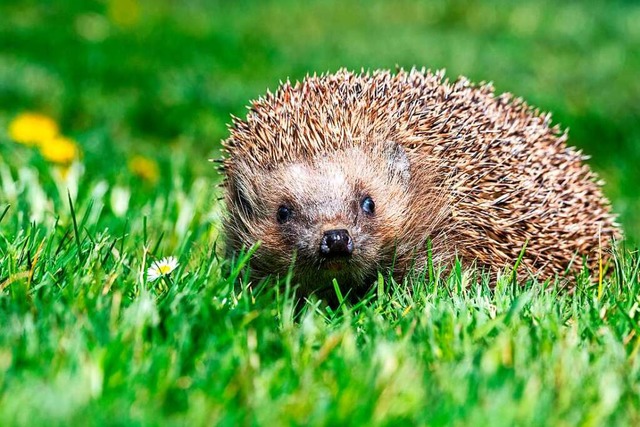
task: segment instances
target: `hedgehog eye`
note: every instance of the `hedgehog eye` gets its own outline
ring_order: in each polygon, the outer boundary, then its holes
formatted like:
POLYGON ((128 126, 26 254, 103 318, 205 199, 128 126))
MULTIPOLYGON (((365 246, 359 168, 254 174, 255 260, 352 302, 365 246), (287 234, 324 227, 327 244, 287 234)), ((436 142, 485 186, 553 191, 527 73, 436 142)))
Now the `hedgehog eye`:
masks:
POLYGON ((277 220, 280 224, 286 223, 285 222, 289 221, 292 215, 292 209, 284 205, 282 205, 278 208, 276 216, 277 220))
POLYGON ((361 201, 361 207, 364 212, 369 215, 373 215, 375 211, 375 204, 371 197, 367 196, 361 201))

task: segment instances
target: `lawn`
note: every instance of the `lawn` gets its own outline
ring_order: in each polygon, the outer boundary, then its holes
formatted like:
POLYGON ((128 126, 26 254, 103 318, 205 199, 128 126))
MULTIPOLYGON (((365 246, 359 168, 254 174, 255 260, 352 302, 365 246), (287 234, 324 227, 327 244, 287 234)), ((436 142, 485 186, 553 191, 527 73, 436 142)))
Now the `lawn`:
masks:
POLYGON ((640 425, 640 258, 636 250, 640 235, 640 4, 621 1, 550 2, 471 2, 218 1, 118 0, 23 1, 0 2, 0 329, 0 424, 5 425, 278 425, 282 424, 343 425, 640 425), (532 281, 515 285, 507 272, 494 283, 467 270, 420 272, 399 284, 384 275, 362 301, 329 308, 317 301, 299 302, 288 284, 249 284, 243 274, 249 254, 229 261, 220 252, 220 176, 208 159, 218 157, 231 114, 243 116, 249 101, 286 79, 339 69, 413 67, 446 68, 449 76, 465 75, 476 81, 493 81, 498 92, 508 91, 553 114, 554 122, 569 128, 570 142, 592 157, 588 162, 606 182, 604 189, 628 237, 603 281, 586 273, 572 280, 573 293, 532 281), (179 262, 172 274, 153 281, 149 267, 171 255, 179 262), (54 150, 41 141, 54 139, 58 142, 54 150))

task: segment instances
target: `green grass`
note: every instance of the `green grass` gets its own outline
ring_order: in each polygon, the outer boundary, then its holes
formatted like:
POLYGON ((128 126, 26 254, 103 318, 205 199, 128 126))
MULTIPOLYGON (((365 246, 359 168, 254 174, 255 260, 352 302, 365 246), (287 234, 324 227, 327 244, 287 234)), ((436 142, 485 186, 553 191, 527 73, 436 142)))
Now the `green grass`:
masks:
MULTIPOLYGON (((377 287, 361 302, 330 309, 317 302, 297 303, 287 286, 249 285, 237 277, 246 257, 232 264, 215 256, 215 235, 205 217, 193 219, 183 237, 162 220, 163 212, 130 221, 122 230, 105 230, 92 220, 89 202, 75 205, 78 234, 70 210, 62 211, 57 226, 20 226, 15 218, 5 215, 0 246, 3 295, 0 301, 0 388, 0 421, 3 425, 51 423, 94 424, 243 424, 386 425, 402 422, 419 424, 524 425, 636 425, 640 422, 639 281, 640 260, 636 253, 623 256, 601 288, 584 277, 577 277, 573 295, 535 283, 515 287, 508 272, 491 292, 485 279, 478 282, 469 271, 419 272, 406 283, 394 283, 381 276, 377 287), (161 255, 162 240, 182 263, 165 281, 149 283, 144 277, 149 261, 161 255)), ((167 212, 176 209, 185 190, 174 186, 164 201, 167 212)), ((207 197, 202 197, 193 210, 207 211, 207 197)))
POLYGON ((640 240, 640 79, 640 26, 640 7, 632 2, 450 2, 246 1, 242 2, 78 1, 25 1, 0 3, 0 323, 0 425, 215 424, 418 425, 640 425, 640 259, 633 245, 640 240), (247 258, 231 261, 220 257, 219 176, 206 158, 217 156, 230 114, 243 115, 246 103, 284 79, 340 68, 392 68, 397 65, 447 68, 450 76, 464 74, 475 80, 492 80, 499 91, 510 91, 553 113, 556 121, 570 128, 570 141, 592 156, 590 163, 600 174, 629 240, 602 283, 583 275, 572 279, 573 294, 532 282, 514 287, 507 272, 490 291, 486 279, 476 280, 473 272, 455 269, 452 274, 419 272, 406 283, 393 283, 384 276, 364 300, 331 309, 316 301, 300 303, 286 285, 246 283, 241 267, 247 258), (12 142, 6 129, 15 116, 25 110, 48 113, 81 148, 82 158, 65 180, 36 150, 12 142), (175 255, 181 264, 166 281, 148 282, 145 272, 154 260, 175 255), (126 165, 137 154, 159 162, 160 180, 143 179, 126 165))

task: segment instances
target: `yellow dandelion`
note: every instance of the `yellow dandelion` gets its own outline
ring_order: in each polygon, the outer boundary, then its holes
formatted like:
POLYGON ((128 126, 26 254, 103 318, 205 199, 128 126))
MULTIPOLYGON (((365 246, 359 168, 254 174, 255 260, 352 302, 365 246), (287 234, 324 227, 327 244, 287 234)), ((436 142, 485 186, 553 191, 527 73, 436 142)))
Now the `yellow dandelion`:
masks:
POLYGON ((73 160, 78 157, 79 151, 77 145, 72 139, 63 136, 59 136, 42 143, 39 147, 42 155, 45 159, 53 163, 65 165, 71 164, 73 160))
POLYGON ((134 27, 138 23, 140 16, 140 6, 138 0, 110 0, 108 3, 108 15, 112 22, 121 27, 126 28, 134 27))
POLYGON ((128 165, 131 172, 135 175, 149 182, 154 183, 158 182, 159 176, 159 169, 158 165, 154 160, 147 158, 143 156, 136 155, 131 158, 128 165))
POLYGON ((149 281, 154 281, 161 277, 167 276, 173 272, 177 268, 179 264, 175 256, 171 256, 162 259, 158 261, 154 262, 152 266, 148 268, 147 273, 147 277, 149 281))
POLYGON ((25 112, 14 118, 9 125, 8 131, 11 138, 16 142, 28 145, 37 145, 50 140, 58 136, 59 132, 58 124, 51 118, 42 114, 30 112, 25 112))

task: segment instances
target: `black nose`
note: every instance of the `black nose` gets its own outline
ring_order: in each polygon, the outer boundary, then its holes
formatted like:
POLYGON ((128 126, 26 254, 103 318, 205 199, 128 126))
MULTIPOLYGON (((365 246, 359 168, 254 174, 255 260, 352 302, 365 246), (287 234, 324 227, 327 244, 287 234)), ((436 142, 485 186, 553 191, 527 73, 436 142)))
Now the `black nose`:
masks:
POLYGON ((348 231, 344 229, 339 229, 335 230, 325 231, 320 244, 320 253, 325 256, 332 257, 349 256, 353 251, 354 245, 348 231))

